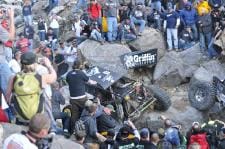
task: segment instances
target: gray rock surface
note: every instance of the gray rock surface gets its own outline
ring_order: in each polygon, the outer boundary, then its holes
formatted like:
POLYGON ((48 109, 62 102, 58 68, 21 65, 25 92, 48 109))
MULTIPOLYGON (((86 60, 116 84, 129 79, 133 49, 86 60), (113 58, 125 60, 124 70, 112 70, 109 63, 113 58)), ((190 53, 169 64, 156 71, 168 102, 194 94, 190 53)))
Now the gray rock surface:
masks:
POLYGON ((153 80, 163 86, 176 86, 182 83, 187 81, 187 79, 192 77, 194 71, 198 69, 202 61, 202 56, 203 56, 201 52, 198 44, 197 44, 191 48, 181 52, 177 52, 173 51, 170 52, 165 54, 158 62, 155 68, 155 70, 153 74, 153 80))
MULTIPOLYGON (((20 133, 23 130, 27 130, 27 128, 23 126, 19 126, 14 124, 4 123, 0 123, 0 148, 2 148, 3 143, 6 138, 12 134, 16 133, 20 133)), ((51 148, 54 149, 69 149, 74 148, 79 149, 83 149, 83 147, 76 143, 68 139, 66 139, 62 136, 56 136, 58 135, 54 136, 53 142, 51 148)))
POLYGON ((166 46, 163 35, 158 31, 152 28, 147 28, 147 26, 143 33, 141 37, 138 37, 138 39, 134 41, 129 43, 129 47, 130 45, 131 49, 142 50, 147 50, 157 48, 158 50, 158 59, 160 59, 165 53, 166 46))
POLYGON ((83 42, 77 47, 81 50, 81 52, 82 54, 88 62, 89 62, 93 65, 99 66, 106 69, 116 72, 123 73, 127 72, 126 71, 123 65, 120 60, 119 56, 126 53, 131 52, 129 48, 127 46, 119 44, 112 44, 106 43, 103 45, 102 45, 98 42, 91 40, 87 40, 83 42))
POLYGON ((222 80, 224 80, 225 78, 225 65, 221 63, 217 60, 214 60, 207 62, 202 65, 199 69, 194 72, 194 75, 192 79, 196 79, 201 81, 212 82, 213 76, 215 76, 222 80))

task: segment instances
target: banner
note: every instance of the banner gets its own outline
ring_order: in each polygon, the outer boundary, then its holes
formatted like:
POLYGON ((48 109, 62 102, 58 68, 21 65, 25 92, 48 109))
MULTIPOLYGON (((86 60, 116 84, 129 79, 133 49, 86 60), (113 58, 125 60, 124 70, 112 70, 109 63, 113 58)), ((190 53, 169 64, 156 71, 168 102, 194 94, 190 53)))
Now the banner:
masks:
POLYGON ((120 56, 120 59, 126 69, 136 68, 149 65, 154 66, 157 62, 157 49, 149 49, 151 50, 143 51, 137 51, 124 54, 120 56))
POLYGON ((103 89, 107 89, 110 86, 115 82, 120 79, 123 75, 123 74, 116 73, 102 68, 97 66, 95 66, 91 68, 86 71, 86 75, 91 79, 96 81, 103 89))

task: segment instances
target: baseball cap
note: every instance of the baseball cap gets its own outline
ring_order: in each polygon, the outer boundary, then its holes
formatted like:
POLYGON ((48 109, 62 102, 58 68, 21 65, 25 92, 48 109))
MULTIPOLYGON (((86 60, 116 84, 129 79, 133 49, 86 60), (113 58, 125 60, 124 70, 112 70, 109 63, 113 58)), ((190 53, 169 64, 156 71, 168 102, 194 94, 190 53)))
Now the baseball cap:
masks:
POLYGON ((30 65, 36 62, 36 55, 32 52, 27 52, 23 54, 22 53, 21 60, 21 64, 28 65, 30 65))
POLYGON ((142 128, 140 132, 140 134, 141 138, 145 138, 149 137, 149 133, 150 135, 148 128, 142 128))
POLYGON ((35 115, 31 118, 29 125, 29 131, 36 133, 38 133, 43 129, 49 129, 50 127, 50 120, 48 116, 45 114, 39 113, 35 115))
POLYGON ((112 112, 115 112, 115 110, 113 106, 114 105, 109 104, 105 107, 109 108, 112 112))

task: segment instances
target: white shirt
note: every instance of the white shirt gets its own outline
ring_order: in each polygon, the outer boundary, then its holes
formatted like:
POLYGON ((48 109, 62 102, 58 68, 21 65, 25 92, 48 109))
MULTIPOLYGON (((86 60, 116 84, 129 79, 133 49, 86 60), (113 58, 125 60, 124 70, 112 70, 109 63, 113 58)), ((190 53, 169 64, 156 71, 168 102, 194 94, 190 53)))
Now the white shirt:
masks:
POLYGON ((73 54, 69 56, 66 56, 66 62, 71 63, 73 63, 77 58, 77 48, 73 47, 70 47, 66 48, 66 49, 65 53, 68 54, 73 54))
POLYGON ((75 31, 75 35, 76 37, 80 37, 80 36, 82 29, 81 24, 80 26, 80 21, 73 23, 72 26, 72 30, 75 31))
POLYGON ((10 64, 8 64, 13 73, 15 73, 15 74, 21 71, 21 68, 18 62, 14 59, 13 59, 8 63, 10 64))
POLYGON ((3 149, 38 149, 36 145, 30 142, 28 138, 25 135, 21 134, 17 133, 19 134, 13 134, 7 138, 5 140, 3 145, 3 149))
POLYGON ((50 22, 50 27, 54 29, 55 29, 59 28, 59 24, 57 20, 56 19, 52 19, 51 24, 50 22))

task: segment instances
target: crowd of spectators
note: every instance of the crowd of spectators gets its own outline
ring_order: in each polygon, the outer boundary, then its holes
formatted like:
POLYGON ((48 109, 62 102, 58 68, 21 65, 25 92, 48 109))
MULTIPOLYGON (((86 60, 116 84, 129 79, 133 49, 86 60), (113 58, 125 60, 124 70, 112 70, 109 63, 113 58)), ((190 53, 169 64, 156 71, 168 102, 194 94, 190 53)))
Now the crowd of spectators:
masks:
POLYGON ((95 40, 103 44, 106 42, 113 43, 118 41, 123 44, 137 39, 144 35, 145 30, 149 28, 154 28, 159 32, 165 33, 164 35, 167 42, 168 51, 174 50, 178 52, 187 49, 200 42, 200 48, 205 57, 212 58, 216 57, 221 53, 220 49, 214 47, 213 42, 219 38, 224 28, 224 9, 222 1, 217 0, 211 1, 199 0, 198 2, 182 0, 177 2, 173 1, 167 1, 153 0, 148 2, 141 0, 133 1, 129 3, 110 0, 101 3, 95 0, 88 2, 85 0, 79 0, 74 8, 76 10, 82 10, 82 15, 78 15, 75 11, 70 29, 74 32, 74 37, 66 42, 60 33, 61 27, 59 21, 65 20, 65 16, 59 16, 51 11, 55 7, 59 5, 59 0, 49 0, 49 5, 47 11, 50 17, 47 19, 43 16, 39 16, 37 22, 37 30, 35 30, 32 11, 32 7, 36 1, 24 0, 22 12, 24 19, 24 30, 16 36, 16 31, 14 23, 14 10, 0 6, 0 90, 1 96, 0 121, 14 123, 18 125, 24 125, 29 127, 28 131, 19 132, 8 137, 4 142, 3 149, 16 148, 30 149, 43 148, 52 142, 50 139, 46 139, 49 133, 63 135, 67 138, 75 138, 75 142, 84 148, 89 149, 101 148, 104 149, 136 149, 168 149, 172 148, 205 149, 221 149, 225 148, 225 131, 224 122, 215 119, 214 112, 209 116, 210 120, 202 125, 198 122, 193 122, 192 126, 187 134, 183 133, 181 126, 175 123, 171 120, 162 116, 161 118, 165 126, 155 130, 148 128, 142 128, 139 132, 132 121, 128 119, 121 123, 112 114, 116 112, 113 105, 109 104, 103 106, 98 98, 91 100, 87 98, 85 91, 86 83, 96 85, 96 81, 92 80, 86 75, 79 57, 78 44, 88 38, 95 40), (62 80, 68 84, 70 99, 65 99, 64 93, 60 91, 62 80), (39 41, 39 46, 34 48, 34 35, 38 33, 39 41), (61 106, 66 104, 66 100, 69 100, 69 105, 65 106, 63 112, 61 106))

